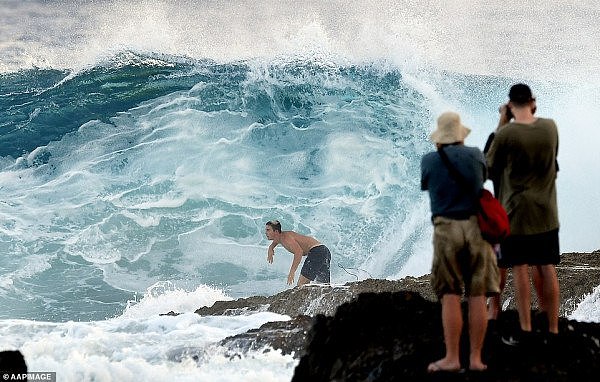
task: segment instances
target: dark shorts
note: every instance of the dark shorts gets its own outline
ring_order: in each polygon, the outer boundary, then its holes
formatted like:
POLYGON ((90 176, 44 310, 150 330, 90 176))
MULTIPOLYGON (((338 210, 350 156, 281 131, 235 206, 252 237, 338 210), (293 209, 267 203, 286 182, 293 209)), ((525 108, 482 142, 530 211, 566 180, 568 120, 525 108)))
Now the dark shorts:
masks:
POLYGON ((515 265, 540 265, 559 264, 560 258, 558 229, 534 235, 509 235, 501 245, 501 249, 498 259, 498 266, 502 268, 509 268, 515 265))
POLYGON ((329 249, 324 245, 319 245, 310 249, 306 256, 303 267, 302 268, 300 274, 310 280, 322 283, 330 283, 330 269, 331 255, 329 249))

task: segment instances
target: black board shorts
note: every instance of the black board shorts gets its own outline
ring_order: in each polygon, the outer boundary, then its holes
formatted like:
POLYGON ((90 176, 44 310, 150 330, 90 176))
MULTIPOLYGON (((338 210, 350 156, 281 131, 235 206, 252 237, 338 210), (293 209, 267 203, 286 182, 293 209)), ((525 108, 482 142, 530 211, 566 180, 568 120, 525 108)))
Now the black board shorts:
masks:
POLYGON ((560 258, 559 241, 558 228, 544 233, 529 235, 509 235, 501 244, 501 249, 498 259, 498 266, 502 268, 509 268, 515 265, 539 265, 560 264, 560 258))
POLYGON ((319 245, 310 249, 307 255, 300 273, 303 276, 312 281, 323 283, 330 283, 330 269, 331 255, 329 249, 324 245, 319 245))

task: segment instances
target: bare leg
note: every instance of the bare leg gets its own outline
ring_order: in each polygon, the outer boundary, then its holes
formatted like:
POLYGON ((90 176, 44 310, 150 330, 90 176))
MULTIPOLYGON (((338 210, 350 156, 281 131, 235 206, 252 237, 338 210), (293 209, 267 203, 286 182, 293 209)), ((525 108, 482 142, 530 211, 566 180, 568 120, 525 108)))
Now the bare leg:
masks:
POLYGON ((298 281, 297 286, 301 286, 307 284, 311 282, 311 280, 307 278, 302 275, 300 275, 298 281))
POLYGON ((514 282, 516 301, 521 330, 526 331, 531 331, 531 307, 530 284, 528 265, 518 265, 513 266, 512 271, 514 282))
POLYGON ((539 311, 543 312, 547 311, 544 300, 544 296, 543 277, 541 271, 541 266, 533 266, 530 267, 532 275, 533 283, 537 294, 538 300, 539 311))
POLYGON ((507 268, 499 268, 500 278, 500 284, 499 286, 500 290, 500 294, 489 297, 488 302, 488 319, 497 319, 499 314, 501 310, 501 296, 506 284, 507 274, 507 268))
POLYGON ((486 311, 485 296, 476 296, 468 298, 469 310, 469 327, 470 349, 470 364, 469 368, 472 370, 484 370, 488 367, 482 362, 481 356, 487 325, 486 311))
POLYGON ((445 294, 442 298, 442 319, 446 352, 445 357, 430 364, 427 371, 432 372, 442 370, 460 370, 459 348, 460 336, 463 324, 461 307, 460 306, 461 296, 452 294, 445 294))
POLYGON ((539 266, 542 280, 543 299, 544 303, 545 311, 547 315, 549 324, 549 332, 554 333, 558 333, 558 323, 559 301, 559 285, 555 266, 551 264, 539 266))

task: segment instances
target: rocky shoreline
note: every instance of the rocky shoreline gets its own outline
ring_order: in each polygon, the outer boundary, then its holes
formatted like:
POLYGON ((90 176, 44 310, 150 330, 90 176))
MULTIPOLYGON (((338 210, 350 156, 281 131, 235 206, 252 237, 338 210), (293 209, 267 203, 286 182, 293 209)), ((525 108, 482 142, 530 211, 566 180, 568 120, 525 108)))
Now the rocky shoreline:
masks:
MULTIPOLYGON (((201 307, 194 312, 201 315, 231 315, 245 312, 268 311, 291 316, 304 315, 314 316, 318 314, 333 315, 338 306, 355 298, 361 293, 374 292, 374 293, 408 291, 417 292, 427 300, 432 301, 437 301, 429 283, 429 274, 419 277, 407 277, 400 280, 368 279, 361 281, 347 283, 341 286, 309 285, 299 288, 292 288, 271 296, 255 296, 228 301, 219 301, 209 307, 201 307)), ((600 285, 600 250, 589 253, 566 253, 561 255, 561 264, 557 266, 557 270, 560 286, 560 316, 566 316, 574 310, 585 295, 591 293, 596 286, 600 285)), ((503 294, 503 300, 506 305, 505 309, 515 309, 511 275, 509 270, 507 286, 503 294)), ((533 295, 533 307, 537 307, 537 301, 533 295)))
MULTIPOLYGON (((514 293, 510 278, 503 296, 504 308, 497 321, 491 322, 486 337, 483 357, 489 367, 487 372, 471 372, 426 374, 427 363, 444 356, 443 337, 440 315, 441 309, 430 287, 428 275, 416 278, 410 277, 395 281, 370 279, 338 286, 309 285, 284 291, 273 296, 256 296, 229 301, 219 301, 212 306, 198 309, 195 313, 203 315, 238 315, 261 311, 268 311, 291 316, 292 320, 267 323, 257 329, 224 339, 214 346, 224 346, 229 357, 240 357, 251 351, 278 351, 299 359, 292 381, 435 381, 550 381, 595 380, 600 373, 600 323, 577 322, 566 318, 588 294, 592 293, 600 283, 600 249, 591 253, 568 253, 561 256, 561 264, 557 268, 561 292, 559 335, 554 337, 544 331, 546 324, 543 316, 533 312, 534 333, 515 347, 504 344, 501 338, 518 333, 518 317, 513 304, 514 293)), ((181 348, 172 350, 168 356, 172 361, 195 360, 200 366, 210 348, 181 348)), ((18 366, 18 370, 27 370, 21 355, 17 352, 0 352, 0 369, 7 370, 18 366)), ((461 358, 464 366, 468 357, 467 331, 463 330, 461 345, 461 358)))
MULTIPOLYGON (((423 374, 427 363, 441 356, 443 345, 439 306, 429 284, 429 275, 416 278, 411 276, 397 281, 369 279, 340 286, 309 285, 284 291, 272 296, 256 296, 229 301, 216 302, 213 306, 200 308, 195 313, 203 315, 226 315, 265 311, 288 315, 293 319, 285 322, 270 322, 257 329, 222 340, 219 345, 226 347, 231 356, 241 355, 251 350, 268 351, 272 348, 301 359, 293 380, 336 380, 341 381, 360 380, 383 381, 409 376, 414 380, 433 377, 423 374), (337 355, 335 359, 330 359, 332 353, 337 355)), ((510 276, 503 295, 504 309, 497 323, 491 326, 486 341, 486 354, 495 377, 487 380, 520 380, 519 373, 529 375, 531 380, 571 380, 564 375, 575 375, 570 366, 576 365, 582 378, 598 372, 598 362, 590 362, 589 355, 600 356, 600 324, 577 322, 565 319, 589 293, 600 284, 600 250, 589 253, 567 253, 562 255, 560 264, 557 269, 561 291, 560 323, 561 333, 553 343, 569 351, 576 363, 555 362, 549 366, 542 353, 549 357, 554 355, 543 351, 525 366, 503 366, 499 361, 522 363, 524 358, 514 358, 519 354, 531 357, 527 349, 505 349, 500 340, 501 335, 516 331, 518 327, 518 318, 514 309, 514 293, 510 276)), ((472 374, 466 373, 456 380, 474 380, 472 374)), ((542 331, 538 329, 539 341, 547 343, 542 331)))

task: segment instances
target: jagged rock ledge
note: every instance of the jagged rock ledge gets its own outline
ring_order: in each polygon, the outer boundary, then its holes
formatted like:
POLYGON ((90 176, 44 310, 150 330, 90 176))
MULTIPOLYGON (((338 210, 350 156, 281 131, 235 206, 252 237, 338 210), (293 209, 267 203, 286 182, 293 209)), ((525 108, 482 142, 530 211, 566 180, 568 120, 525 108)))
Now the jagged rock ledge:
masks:
MULTIPOLYGON (((437 378, 424 373, 426 363, 442 356, 443 348, 439 305, 430 287, 429 274, 418 278, 410 277, 396 281, 372 279, 337 286, 309 285, 284 291, 273 296, 256 296, 229 301, 218 301, 213 306, 199 308, 195 313, 203 315, 227 315, 266 311, 292 316, 293 320, 282 322, 270 322, 257 329, 221 340, 219 345, 225 347, 232 358, 253 350, 274 349, 301 359, 296 371, 294 380, 368 380, 377 381, 394 380, 394 374, 413 380, 437 378), (339 354, 337 358, 331 360, 331 354, 339 354)), ((488 372, 483 380, 513 381, 521 380, 521 374, 533 380, 570 380, 564 375, 588 377, 597 372, 598 366, 589 362, 589 356, 598 357, 600 344, 599 324, 570 321, 565 318, 600 282, 600 250, 589 253, 568 253, 561 256, 561 264, 557 268, 561 290, 560 324, 561 334, 553 344, 559 344, 557 354, 563 354, 562 349, 567 349, 569 362, 557 361, 555 355, 545 347, 539 354, 523 348, 507 349, 500 341, 501 336, 517 332, 519 318, 514 310, 511 276, 503 295, 506 304, 496 326, 487 331, 485 356, 497 378, 489 378, 488 372), (534 361, 524 362, 534 354, 534 361), (559 365, 548 364, 549 360, 559 365)), ((476 375, 467 373, 444 380, 476 380, 476 375)), ((538 328, 543 326, 536 317, 538 328)), ((463 339, 462 352, 466 351, 463 339)))
POLYGON ((314 316, 318 314, 333 315, 338 306, 357 297, 360 293, 371 292, 393 292, 403 290, 409 290, 418 292, 430 299, 435 299, 429 284, 429 276, 423 276, 419 278, 409 277, 396 281, 377 279, 368 279, 363 281, 347 283, 339 286, 319 285, 307 285, 289 289, 272 296, 255 296, 229 301, 217 301, 212 306, 200 308, 194 312, 201 315, 237 315, 249 312, 268 311, 293 317, 300 315, 314 316))
MULTIPOLYGON (((395 292, 391 293, 363 293, 356 299, 340 306, 333 317, 318 315, 308 335, 306 351, 295 370, 292 382, 307 381, 369 381, 373 382, 408 381, 585 381, 597 380, 600 370, 600 324, 579 322, 561 318, 559 322, 559 335, 551 335, 543 331, 547 324, 542 315, 533 315, 534 334, 516 346, 507 346, 501 339, 518 332, 518 316, 514 310, 502 312, 498 320, 487 332, 483 353, 484 362, 489 366, 486 372, 437 373, 427 374, 427 364, 443 357, 444 349, 440 304, 425 300, 416 292, 395 292)), ((468 331, 465 326, 461 343, 461 365, 467 369, 469 356, 468 331)), ((463 311, 467 308, 464 302, 463 311)))
MULTIPOLYGON (((370 279, 354 282, 350 282, 340 286, 316 285, 309 285, 284 291, 272 296, 256 296, 228 301, 217 301, 211 306, 197 309, 196 313, 202 315, 226 315, 241 314, 248 312, 268 311, 291 316, 304 315, 314 316, 318 314, 333 315, 338 306, 355 298, 362 293, 372 292, 376 293, 387 292, 410 291, 417 292, 426 299, 432 301, 437 301, 429 282, 429 274, 417 278, 411 277, 393 281, 378 279, 370 279)), ((589 253, 572 253, 562 254, 561 263, 557 268, 559 278, 561 294, 560 298, 561 304, 560 315, 565 316, 571 313, 585 295, 591 293, 600 282, 600 250, 589 253)), ((507 286, 503 294, 503 298, 507 303, 506 309, 515 309, 511 276, 509 271, 507 286)), ((532 307, 536 307, 537 302, 534 297, 532 307)))

